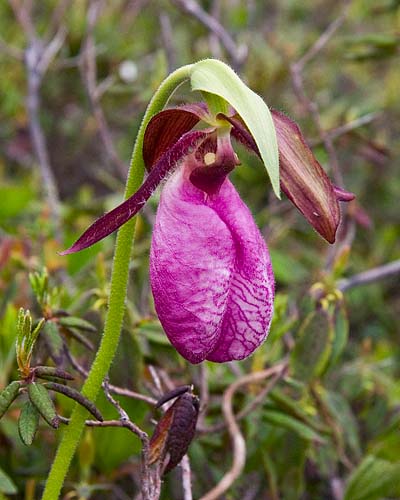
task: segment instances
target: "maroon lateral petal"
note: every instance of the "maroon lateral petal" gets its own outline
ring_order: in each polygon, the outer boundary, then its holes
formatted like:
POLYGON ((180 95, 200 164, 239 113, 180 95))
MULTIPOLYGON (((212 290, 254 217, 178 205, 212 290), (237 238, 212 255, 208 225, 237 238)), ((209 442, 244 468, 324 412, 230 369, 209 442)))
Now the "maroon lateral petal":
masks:
POLYGON ((203 131, 194 131, 183 135, 159 160, 155 165, 137 192, 118 206, 95 221, 70 248, 60 253, 60 255, 66 255, 80 251, 93 245, 113 232, 138 213, 152 194, 158 185, 168 172, 172 170, 181 159, 190 152, 191 148, 194 146, 208 134, 203 131))
MULTIPOLYGON (((334 243, 337 228, 340 220, 340 211, 338 201, 350 201, 351 194, 339 188, 335 188, 323 169, 306 143, 302 134, 297 124, 282 113, 272 110, 272 115, 277 135, 280 161, 280 179, 281 187, 287 196, 319 234, 330 243, 334 243)), ((259 152, 254 140, 238 115, 234 117, 225 117, 234 127, 232 133, 234 137, 259 156, 259 152)))
POLYGON ((208 115, 208 110, 206 104, 200 102, 164 110, 153 116, 146 128, 143 145, 143 157, 147 170, 150 171, 159 158, 185 133, 192 129, 200 120, 207 119, 208 115))
POLYGON ((337 228, 340 221, 340 211, 338 201, 332 183, 308 146, 297 124, 282 113, 272 110, 273 119, 277 134, 281 169, 281 183, 282 189, 288 197, 303 214, 317 232, 330 243, 334 243, 337 228))

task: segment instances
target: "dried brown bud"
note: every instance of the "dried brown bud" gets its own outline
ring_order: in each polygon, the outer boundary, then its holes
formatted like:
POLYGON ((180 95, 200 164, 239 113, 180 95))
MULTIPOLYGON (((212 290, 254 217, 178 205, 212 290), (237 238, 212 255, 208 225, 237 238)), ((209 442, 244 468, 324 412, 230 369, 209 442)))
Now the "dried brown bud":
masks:
POLYGON ((175 403, 171 406, 163 416, 157 425, 150 441, 150 454, 149 463, 152 464, 158 461, 163 461, 163 472, 164 474, 176 467, 186 453, 194 436, 196 427, 199 410, 199 399, 191 393, 186 392, 177 399, 175 403))

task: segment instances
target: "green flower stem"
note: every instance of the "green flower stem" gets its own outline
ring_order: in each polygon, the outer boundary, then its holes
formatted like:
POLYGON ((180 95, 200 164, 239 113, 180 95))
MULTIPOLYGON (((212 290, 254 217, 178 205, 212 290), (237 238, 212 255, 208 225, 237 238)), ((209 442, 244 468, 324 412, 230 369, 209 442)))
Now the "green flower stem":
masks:
MULTIPOLYGON (((102 340, 89 374, 82 390, 82 394, 90 400, 95 402, 103 381, 109 370, 118 345, 125 308, 125 301, 128 279, 130 258, 132 252, 136 221, 135 217, 119 229, 117 237, 112 270, 110 293, 108 308, 102 340)), ((153 97, 149 104, 141 124, 134 147, 125 192, 125 199, 132 195, 140 186, 143 180, 145 166, 142 155, 143 142, 145 129, 152 116, 164 108, 170 96, 179 85, 190 78, 192 65, 187 65, 175 71, 165 79, 153 97)), ((58 499, 66 476, 84 427, 84 422, 88 415, 88 411, 79 405, 75 405, 69 425, 64 432, 48 477, 43 495, 41 500, 54 500, 58 499)))

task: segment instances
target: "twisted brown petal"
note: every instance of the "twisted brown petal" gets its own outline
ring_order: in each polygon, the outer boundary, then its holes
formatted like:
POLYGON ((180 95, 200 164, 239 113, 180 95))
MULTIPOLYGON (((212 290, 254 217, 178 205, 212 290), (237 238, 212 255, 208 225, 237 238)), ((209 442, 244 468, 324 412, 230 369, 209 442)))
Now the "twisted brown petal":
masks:
MULTIPOLYGON (((323 169, 306 143, 302 134, 297 124, 282 113, 273 110, 272 114, 277 135, 280 159, 280 179, 282 190, 320 235, 328 241, 333 244, 340 219, 340 211, 338 201, 349 201, 354 198, 353 194, 333 185, 323 169)), ((234 117, 224 116, 233 126, 232 135, 247 147, 260 155, 254 140, 238 115, 234 117)))

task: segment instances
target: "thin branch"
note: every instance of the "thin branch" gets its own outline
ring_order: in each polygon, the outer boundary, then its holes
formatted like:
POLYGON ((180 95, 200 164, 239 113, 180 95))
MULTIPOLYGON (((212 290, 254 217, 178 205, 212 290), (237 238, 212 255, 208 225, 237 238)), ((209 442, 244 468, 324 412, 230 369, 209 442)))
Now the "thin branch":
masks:
MULTIPOLYGON (((82 55, 79 66, 82 74, 82 78, 85 84, 93 115, 96 121, 99 134, 106 153, 109 159, 115 167, 116 172, 121 179, 126 178, 127 167, 118 155, 115 149, 108 124, 104 113, 100 103, 100 98, 104 90, 98 89, 106 86, 102 84, 97 85, 96 50, 94 38, 94 30, 104 4, 104 0, 95 0, 90 3, 87 13, 87 32, 81 53, 82 55)), ((109 81, 106 82, 108 87, 109 81)))
POLYGON ((191 471, 189 459, 188 455, 185 455, 181 461, 182 482, 183 496, 183 500, 192 500, 193 498, 192 494, 191 475, 191 471))
POLYGON ((242 45, 238 46, 230 35, 221 24, 218 20, 213 17, 203 10, 200 4, 193 0, 173 0, 173 2, 182 10, 195 18, 220 40, 231 60, 231 62, 235 69, 239 69, 246 59, 248 51, 246 46, 242 45))
MULTIPOLYGON (((220 41, 218 37, 212 32, 210 32, 209 41, 210 51, 214 58, 220 59, 222 56, 222 49, 220 41)), ((213 0, 210 9, 210 13, 213 18, 219 22, 220 22, 221 10, 221 4, 220 0, 213 0)))
POLYGON ((348 9, 350 4, 350 0, 346 0, 345 5, 345 9, 339 17, 334 20, 320 36, 316 41, 299 60, 297 64, 302 70, 304 66, 317 56, 325 47, 339 28, 340 28, 346 18, 348 9))
POLYGON ((55 7, 54 7, 48 29, 48 33, 51 35, 57 32, 59 28, 62 24, 65 18, 65 14, 67 9, 72 3, 73 0, 59 0, 55 7))
POLYGON ((45 136, 40 121, 40 89, 43 78, 49 66, 54 59, 62 45, 66 35, 65 29, 61 26, 54 37, 46 45, 37 35, 32 19, 32 2, 22 2, 15 0, 9 0, 16 18, 27 37, 27 46, 24 57, 27 74, 28 83, 27 104, 29 120, 29 128, 33 145, 38 162, 49 207, 56 231, 57 238, 61 243, 62 239, 60 205, 58 190, 50 162, 45 136))
POLYGON ((343 178, 339 166, 338 160, 332 139, 322 126, 318 107, 317 103, 311 100, 307 95, 304 85, 303 76, 303 72, 306 64, 316 57, 323 49, 331 39, 336 32, 342 25, 346 18, 349 6, 351 1, 346 0, 343 11, 340 16, 333 21, 304 55, 301 59, 290 65, 294 90, 300 101, 312 116, 318 131, 329 157, 329 162, 331 167, 335 182, 339 186, 343 186, 343 178))
POLYGON ((142 445, 141 470, 141 490, 143 499, 150 498, 151 486, 152 482, 149 461, 149 438, 146 432, 141 429, 129 419, 127 412, 123 409, 118 401, 114 399, 110 393, 110 389, 107 377, 104 381, 103 386, 105 395, 107 399, 117 410, 120 416, 120 422, 126 423, 128 424, 128 428, 140 438, 142 445))
POLYGON ((232 405, 234 395, 238 389, 244 385, 258 382, 285 371, 287 367, 287 362, 283 362, 271 368, 261 371, 252 373, 244 376, 228 387, 224 394, 222 402, 222 407, 226 423, 231 439, 233 451, 232 450, 233 460, 231 468, 223 477, 217 485, 200 499, 203 500, 216 500, 220 498, 223 493, 229 489, 234 482, 240 475, 244 468, 246 456, 246 445, 242 434, 234 416, 232 405))
MULTIPOLYGON (((88 427, 107 428, 111 427, 126 428, 141 439, 142 445, 141 470, 141 482, 140 486, 141 490, 141 500, 158 500, 160 492, 161 484, 160 480, 155 478, 155 473, 150 468, 148 464, 149 448, 149 440, 147 434, 143 431, 127 417, 125 417, 118 420, 107 420, 101 422, 97 420, 86 420, 84 424, 88 427)), ((71 419, 59 416, 61 422, 67 425, 69 424, 70 420, 71 419)), ((156 471, 157 475, 159 476, 158 471, 156 471)))
POLYGON ((331 491, 333 500, 343 500, 344 496, 344 485, 343 480, 338 477, 332 477, 329 481, 331 491))
POLYGON ((201 407, 200 405, 200 410, 197 427, 202 429, 204 426, 204 421, 207 409, 209 402, 209 398, 208 375, 208 371, 206 363, 201 363, 199 367, 199 392, 201 407))
MULTIPOLYGON (((108 384, 109 390, 113 393, 117 395, 128 397, 134 399, 143 401, 154 407, 157 402, 157 400, 149 396, 133 391, 129 389, 119 387, 112 384, 108 384)), ((65 352, 68 359, 73 368, 85 378, 87 377, 89 372, 81 365, 79 363, 70 352, 67 348, 65 352)), ((103 383, 103 389, 104 387, 104 381, 103 383)))
MULTIPOLYGON (((163 390, 160 377, 156 369, 153 365, 148 365, 148 369, 152 378, 156 392, 160 397, 163 393, 163 390)), ((173 384, 170 385, 172 386, 167 388, 169 389, 173 389, 173 384)))
POLYGON ((177 60, 173 37, 173 31, 170 18, 168 14, 164 11, 159 14, 159 22, 161 30, 161 37, 163 46, 166 56, 168 63, 168 71, 171 72, 176 68, 177 60))
MULTIPOLYGON (((381 116, 381 113, 377 112, 373 112, 362 116, 356 119, 337 127, 330 130, 326 131, 326 135, 332 140, 338 139, 337 138, 370 123, 381 116)), ((308 141, 309 146, 312 147, 319 146, 322 142, 322 138, 315 139, 317 140, 308 141)))
POLYGON ((348 278, 344 278, 337 283, 337 288, 342 291, 345 291, 354 287, 359 286, 370 284, 398 274, 400 274, 400 259, 390 263, 365 271, 348 278))
POLYGON ((33 25, 31 16, 32 6, 32 2, 22 2, 19 0, 9 0, 10 5, 18 22, 21 26, 24 32, 30 40, 35 39, 36 37, 36 31, 33 25))
MULTIPOLYGON (((269 382, 264 389, 262 389, 258 395, 250 401, 250 403, 237 414, 235 416, 236 421, 239 422, 255 410, 258 406, 264 402, 266 398, 269 393, 280 379, 284 376, 285 372, 283 370, 275 374, 269 382)), ((226 429, 226 422, 220 422, 214 425, 210 426, 205 426, 199 421, 197 428, 198 431, 202 434, 220 432, 226 429)))
MULTIPOLYGON (((335 184, 342 187, 344 183, 342 173, 340 167, 338 158, 331 135, 323 128, 319 111, 318 104, 308 97, 305 87, 303 77, 304 68, 308 63, 321 53, 333 36, 342 25, 346 19, 351 2, 351 0, 344 0, 342 13, 333 21, 329 25, 316 41, 303 56, 296 62, 291 64, 290 68, 292 79, 293 88, 299 100, 312 117, 318 132, 321 142, 324 146, 328 155, 330 167, 335 184)), ((354 220, 348 221, 345 220, 346 207, 342 207, 342 218, 338 230, 337 238, 335 244, 330 248, 325 267, 328 271, 331 267, 337 254, 343 247, 345 241, 350 241, 354 233, 355 224, 354 220)))

